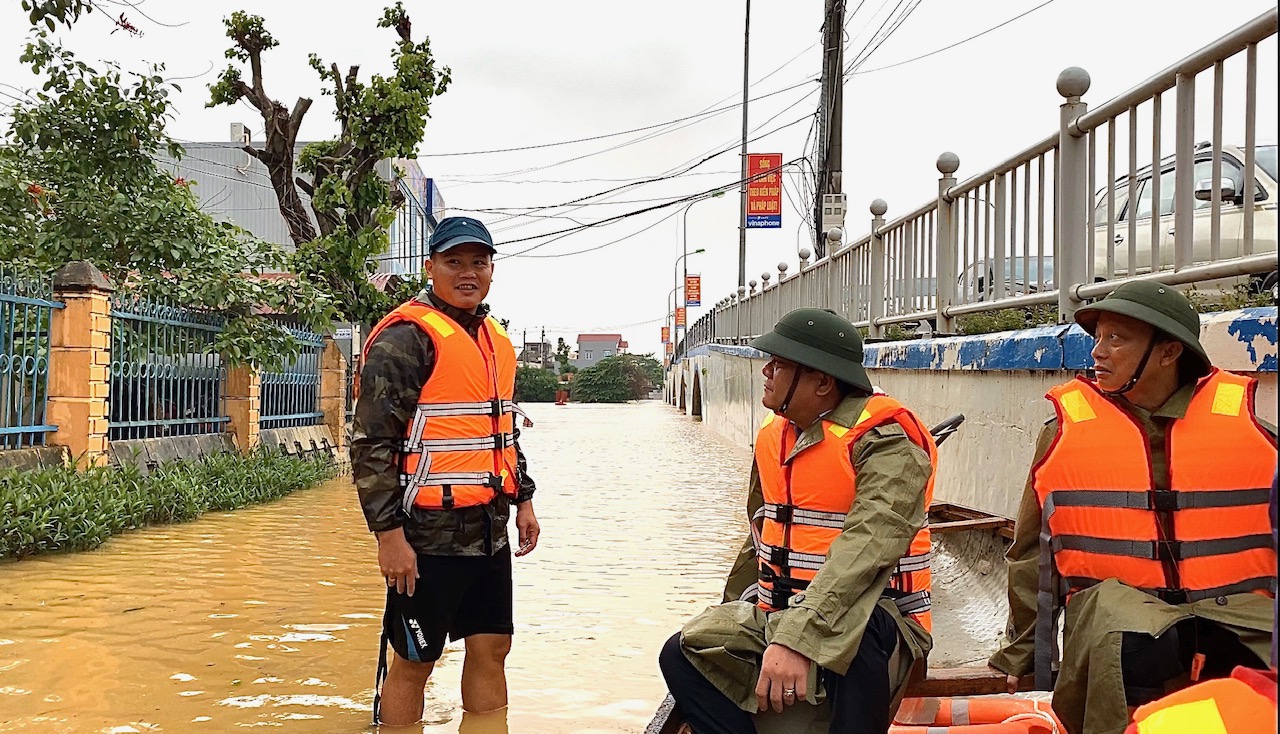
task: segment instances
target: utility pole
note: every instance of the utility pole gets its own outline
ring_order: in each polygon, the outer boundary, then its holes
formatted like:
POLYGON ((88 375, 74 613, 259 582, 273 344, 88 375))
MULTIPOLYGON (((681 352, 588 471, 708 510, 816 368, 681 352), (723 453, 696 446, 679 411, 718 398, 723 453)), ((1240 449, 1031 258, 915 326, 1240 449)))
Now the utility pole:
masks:
POLYGON ((844 74, 843 45, 845 0, 827 0, 823 32, 824 64, 823 62, 820 132, 822 159, 818 173, 817 190, 814 206, 815 256, 820 259, 826 255, 827 242, 823 224, 824 194, 842 194, 842 119, 844 74))
POLYGON ((546 357, 545 353, 546 345, 545 336, 546 338, 545 325, 541 329, 541 334, 539 344, 539 368, 546 369, 546 357))
POLYGON ((738 286, 744 286, 746 282, 746 236, 748 159, 747 154, 748 122, 749 66, 749 37, 751 0, 746 0, 745 5, 743 77, 742 118, 742 133, 740 154, 741 166, 739 241, 738 286))

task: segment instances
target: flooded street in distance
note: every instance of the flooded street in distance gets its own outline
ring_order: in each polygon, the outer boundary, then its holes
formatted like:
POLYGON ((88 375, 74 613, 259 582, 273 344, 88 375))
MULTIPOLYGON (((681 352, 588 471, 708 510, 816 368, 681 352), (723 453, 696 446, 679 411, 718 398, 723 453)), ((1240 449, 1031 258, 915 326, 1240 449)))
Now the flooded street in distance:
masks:
MULTIPOLYGON (((0 565, 0 732, 62 733, 67 732, 229 732, 258 726, 284 732, 368 732, 384 588, 376 566, 376 546, 364 523, 349 476, 269 505, 207 516, 195 522, 128 532, 93 552, 44 556, 0 565)), ((543 529, 538 550, 515 562, 516 637, 508 665, 511 733, 641 732, 666 690, 655 660, 661 644, 684 620, 719 599, 722 581, 745 535, 744 499, 750 452, 730 445, 659 401, 622 405, 525 405, 536 424, 521 439, 539 489, 534 503, 543 529)), ((462 715, 459 688, 463 644, 450 643, 428 687, 424 732, 457 732, 462 715)))

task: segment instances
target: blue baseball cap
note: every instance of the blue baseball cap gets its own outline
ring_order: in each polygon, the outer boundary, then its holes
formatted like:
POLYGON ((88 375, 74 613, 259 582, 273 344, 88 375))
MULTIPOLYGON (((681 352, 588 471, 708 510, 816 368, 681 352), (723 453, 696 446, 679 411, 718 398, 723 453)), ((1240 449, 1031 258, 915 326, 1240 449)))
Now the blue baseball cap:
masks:
POLYGON ((475 243, 487 247, 492 253, 496 253, 492 237, 484 224, 474 218, 466 217, 447 217, 439 222, 430 239, 429 248, 430 253, 442 252, 456 246, 468 243, 475 243))

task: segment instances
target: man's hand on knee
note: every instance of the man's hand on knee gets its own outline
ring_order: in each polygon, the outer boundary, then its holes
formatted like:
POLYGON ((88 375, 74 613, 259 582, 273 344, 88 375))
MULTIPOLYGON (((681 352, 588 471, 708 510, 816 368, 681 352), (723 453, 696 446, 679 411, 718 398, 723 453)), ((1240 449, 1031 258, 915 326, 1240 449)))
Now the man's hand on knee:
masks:
POLYGON ((811 661, 802 654, 779 644, 772 644, 767 647, 762 659, 761 672, 756 689, 758 711, 763 712, 772 706, 773 710, 780 713, 787 707, 806 698, 808 678, 811 661))

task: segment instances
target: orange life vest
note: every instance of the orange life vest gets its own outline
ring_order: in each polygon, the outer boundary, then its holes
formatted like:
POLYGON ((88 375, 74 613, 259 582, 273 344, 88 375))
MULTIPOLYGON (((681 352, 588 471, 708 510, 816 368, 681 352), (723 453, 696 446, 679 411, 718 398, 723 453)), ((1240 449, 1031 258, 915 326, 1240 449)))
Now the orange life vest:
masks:
POLYGON ((1274 672, 1268 673, 1238 667, 1230 678, 1210 680, 1176 692, 1154 702, 1139 707, 1134 714, 1134 723, 1126 730, 1126 734, 1262 734, 1277 731, 1277 686, 1274 672))
POLYGON ((1063 597, 1110 577, 1175 604, 1248 591, 1275 596, 1276 562, 1269 517, 1269 490, 1277 458, 1275 439, 1256 422, 1254 403, 1256 381, 1216 369, 1199 381, 1185 417, 1173 422, 1166 437, 1170 489, 1156 492, 1146 435, 1135 418, 1102 395, 1094 384, 1079 378, 1048 391, 1057 411, 1060 429, 1050 450, 1033 471, 1033 483, 1049 532, 1049 542, 1063 597))
POLYGON ((416 411, 408 424, 399 457, 404 510, 414 506, 431 510, 447 510, 489 504, 500 492, 514 498, 518 491, 513 405, 516 353, 504 329, 493 317, 486 318, 475 339, 460 325, 437 308, 413 299, 392 310, 369 334, 370 344, 386 327, 399 323, 413 323, 431 338, 435 351, 435 367, 421 391, 416 411))
MULTIPOLYGON (((932 465, 924 499, 926 509, 931 502, 937 463, 936 446, 927 428, 906 408, 892 398, 878 394, 871 397, 855 425, 850 428, 828 420, 822 420, 823 439, 788 460, 798 438, 790 422, 771 413, 760 428, 755 445, 755 457, 765 503, 753 521, 760 523, 758 540, 759 580, 756 589, 759 606, 767 612, 786 608, 793 595, 806 589, 824 563, 829 547, 840 534, 856 498, 856 479, 850 448, 871 428, 892 422, 900 424, 911 441, 926 451, 932 465)), ((901 612, 912 617, 927 630, 931 629, 931 545, 928 524, 913 537, 908 554, 901 559, 884 594, 893 599, 901 612)))

